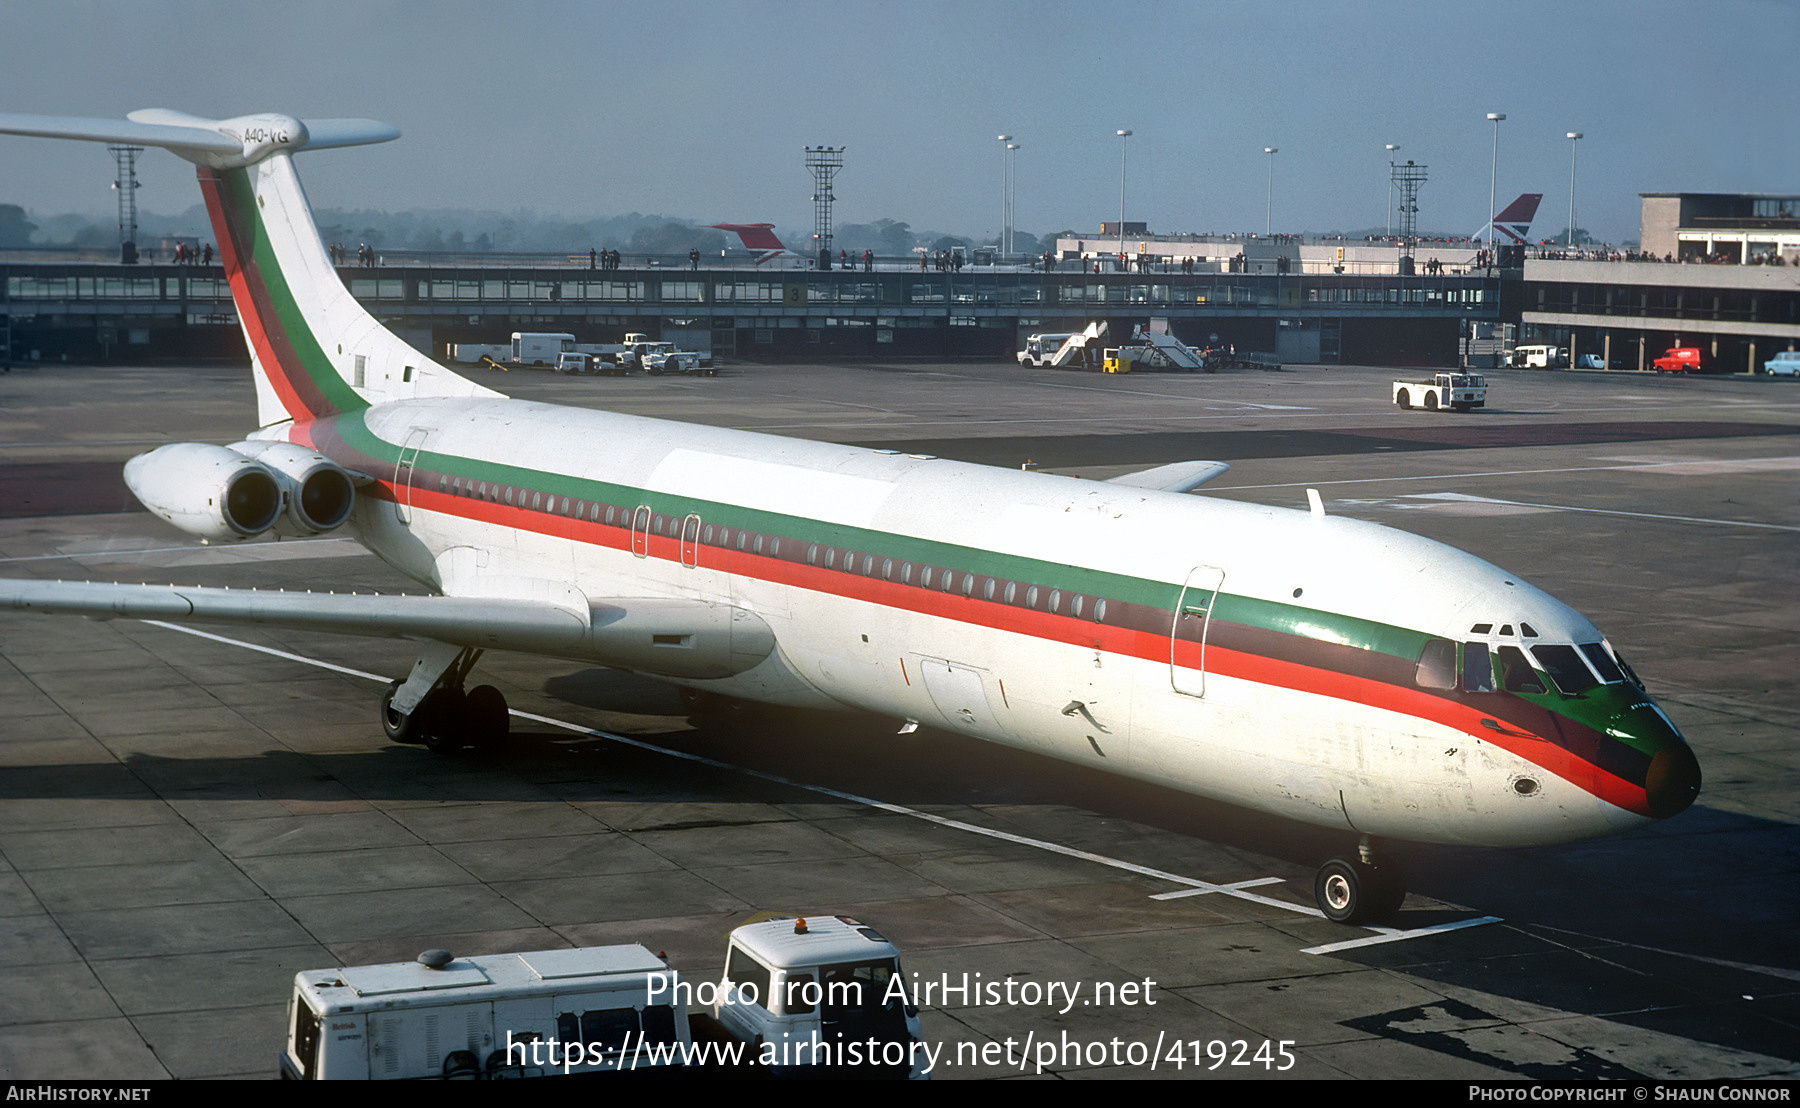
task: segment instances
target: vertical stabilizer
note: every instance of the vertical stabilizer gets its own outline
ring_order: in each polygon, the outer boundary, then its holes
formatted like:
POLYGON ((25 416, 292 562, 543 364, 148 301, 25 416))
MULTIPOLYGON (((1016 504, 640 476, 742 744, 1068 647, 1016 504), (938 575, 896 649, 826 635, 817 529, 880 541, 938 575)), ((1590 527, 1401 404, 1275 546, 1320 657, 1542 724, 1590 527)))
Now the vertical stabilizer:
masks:
POLYGON ((260 425, 307 420, 406 397, 502 395, 451 373, 386 330, 349 294, 326 253, 292 162, 295 151, 390 141, 400 133, 386 124, 364 119, 301 120, 281 114, 261 114, 214 121, 163 108, 133 112, 126 121, 0 114, 0 133, 164 147, 195 165, 253 363, 260 425))

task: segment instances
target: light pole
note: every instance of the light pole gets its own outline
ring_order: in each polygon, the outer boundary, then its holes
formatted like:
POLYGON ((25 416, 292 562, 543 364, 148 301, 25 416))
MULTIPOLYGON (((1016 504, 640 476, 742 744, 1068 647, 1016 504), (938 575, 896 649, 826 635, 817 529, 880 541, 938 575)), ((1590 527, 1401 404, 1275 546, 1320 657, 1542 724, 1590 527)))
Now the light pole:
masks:
POLYGON ((999 134, 996 140, 1003 144, 1002 220, 999 241, 1000 254, 1008 253, 1007 238, 1007 230, 1009 218, 1008 199, 1008 189, 1010 182, 1010 155, 1006 152, 1012 148, 1008 145, 1012 137, 1008 134, 999 134))
POLYGON ((1584 137, 1582 132, 1567 132, 1566 136, 1571 142, 1571 180, 1569 226, 1566 246, 1572 250, 1575 246, 1576 210, 1575 198, 1576 180, 1576 169, 1578 141, 1584 137))
POLYGON ((1270 147, 1265 147, 1264 152, 1270 156, 1269 164, 1265 237, 1272 235, 1272 188, 1274 168, 1274 155, 1278 152, 1278 148, 1270 147))
POLYGON ((1486 118, 1494 124, 1493 154, 1490 181, 1490 218, 1487 235, 1489 252, 1492 252, 1494 244, 1494 224, 1496 196, 1495 187, 1497 180, 1497 150, 1499 123, 1506 118, 1505 113, 1487 113, 1486 118))
POLYGON ((1020 144, 1009 143, 1005 146, 1008 153, 1008 186, 1005 253, 1010 256, 1014 250, 1013 235, 1016 217, 1016 160, 1011 153, 1020 148, 1020 144))
POLYGON ((1390 176, 1388 181, 1389 185, 1387 207, 1387 237, 1392 239, 1393 189, 1393 172, 1395 152, 1400 148, 1399 144, 1386 144, 1385 148, 1389 155, 1390 176))
POLYGON ((1125 241, 1124 216, 1125 212, 1126 178, 1126 158, 1129 137, 1134 133, 1128 129, 1120 129, 1115 132, 1122 139, 1121 154, 1121 189, 1120 212, 1118 229, 1119 237, 1119 246, 1118 251, 1121 269, 1124 265, 1125 241))

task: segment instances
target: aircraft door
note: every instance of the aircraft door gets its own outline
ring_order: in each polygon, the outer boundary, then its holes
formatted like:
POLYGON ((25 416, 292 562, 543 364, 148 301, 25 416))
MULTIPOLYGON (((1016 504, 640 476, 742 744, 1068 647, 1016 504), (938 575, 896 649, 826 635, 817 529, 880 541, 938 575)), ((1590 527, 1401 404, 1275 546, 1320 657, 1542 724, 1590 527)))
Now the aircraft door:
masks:
POLYGON ((1171 681, 1174 691, 1197 697, 1205 696, 1205 644, 1213 607, 1223 580, 1224 572, 1216 567, 1200 566, 1190 571, 1177 602, 1171 629, 1171 681))
POLYGON ((693 569, 697 564, 701 519, 697 514, 690 514, 684 519, 680 536, 680 555, 683 565, 693 569))
POLYGON ((404 444, 396 467, 394 490, 397 519, 402 525, 411 523, 412 481, 415 463, 426 440, 430 433, 430 429, 412 428, 404 444))
POLYGON ((631 527, 631 552, 639 558, 648 557, 648 539, 652 515, 651 509, 646 505, 640 505, 633 512, 631 527))

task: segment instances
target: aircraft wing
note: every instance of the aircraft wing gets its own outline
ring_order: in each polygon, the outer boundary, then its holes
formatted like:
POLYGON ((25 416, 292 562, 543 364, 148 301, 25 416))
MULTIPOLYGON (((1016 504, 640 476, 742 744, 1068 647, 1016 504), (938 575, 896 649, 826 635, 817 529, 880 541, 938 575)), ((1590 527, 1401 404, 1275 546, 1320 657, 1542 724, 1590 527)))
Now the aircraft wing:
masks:
POLYGON ((743 609, 700 601, 660 598, 588 599, 580 606, 529 599, 271 591, 220 588, 0 579, 0 609, 117 618, 273 626, 365 636, 435 641, 459 646, 509 650, 586 661, 668 677, 717 678, 743 672, 767 657, 774 647, 773 633, 759 617, 743 609))
POLYGON ((1173 463, 1112 478, 1107 482, 1132 487, 1179 493, 1189 491, 1228 471, 1230 467, 1227 463, 1215 461, 1186 461, 1173 463))

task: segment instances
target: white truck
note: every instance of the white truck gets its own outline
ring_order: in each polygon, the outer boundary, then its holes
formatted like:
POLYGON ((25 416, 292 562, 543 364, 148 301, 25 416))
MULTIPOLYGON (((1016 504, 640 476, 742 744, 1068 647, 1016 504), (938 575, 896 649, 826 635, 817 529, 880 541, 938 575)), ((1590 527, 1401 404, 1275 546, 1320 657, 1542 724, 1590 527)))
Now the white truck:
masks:
POLYGON ((671 1073, 697 1066, 786 1075, 923 1077, 929 1068, 916 1008, 907 998, 896 947, 872 929, 842 916, 774 917, 737 927, 731 934, 722 979, 692 981, 675 972, 665 958, 637 944, 464 957, 428 950, 411 962, 302 971, 295 976, 279 1069, 284 1080, 493 1079, 582 1075, 671 1073), (689 1017, 690 1003, 709 1010, 689 1017))
POLYGON ((1449 409, 1462 412, 1485 406, 1486 392, 1485 378, 1481 374, 1448 372, 1440 372, 1430 381, 1395 381, 1392 386, 1393 402, 1404 410, 1419 407, 1429 410, 1449 409))
POLYGON ((560 353, 576 351, 575 335, 566 333, 527 333, 515 332, 511 334, 510 361, 515 365, 555 366, 560 353))
POLYGON ((873 929, 845 916, 777 917, 732 931, 724 977, 737 991, 714 1004, 712 1013, 722 1031, 735 1041, 761 1044, 761 1064, 776 1077, 813 1073, 919 1079, 929 1076, 918 1012, 911 999, 895 945, 873 929))
POLYGON ((629 364, 638 366, 650 375, 674 373, 716 376, 717 372, 709 356, 699 352, 682 350, 673 342, 653 341, 642 333, 628 333, 625 337, 623 360, 629 364))

